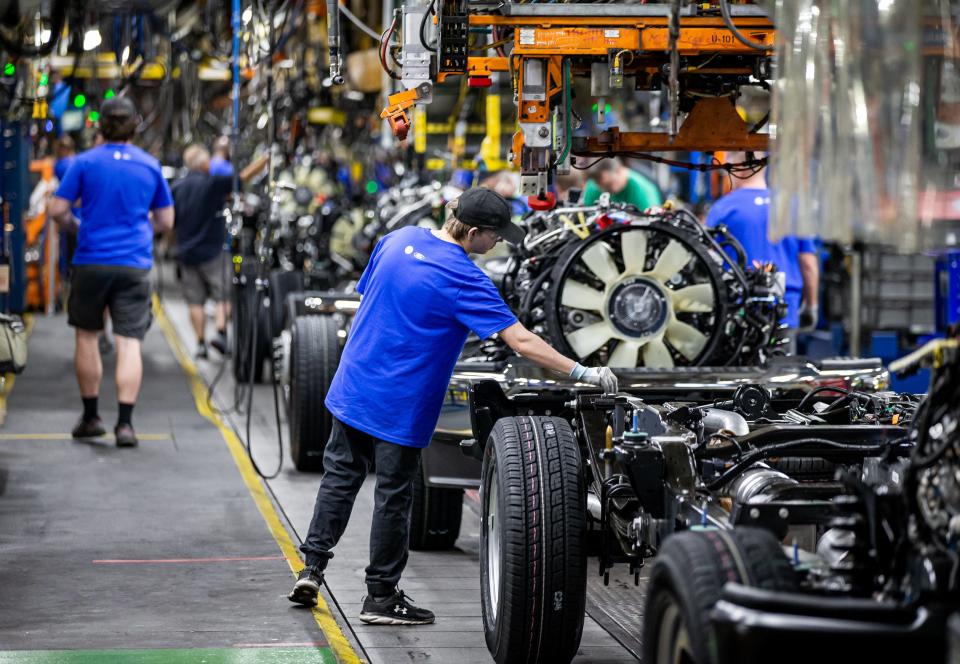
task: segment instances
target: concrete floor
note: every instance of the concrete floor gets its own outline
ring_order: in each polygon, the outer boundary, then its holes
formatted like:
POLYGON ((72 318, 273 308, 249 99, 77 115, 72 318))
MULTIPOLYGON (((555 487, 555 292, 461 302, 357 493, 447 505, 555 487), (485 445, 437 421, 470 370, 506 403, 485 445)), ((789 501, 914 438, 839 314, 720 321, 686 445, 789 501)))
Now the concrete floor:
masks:
MULTIPOLYGON (((91 442, 72 441, 69 432, 81 410, 72 366, 73 334, 63 317, 37 317, 30 344, 30 363, 10 396, 7 421, 0 434, 0 552, 0 662, 77 661, 334 662, 333 656, 310 611, 292 611, 286 596, 293 575, 245 485, 219 431, 198 413, 186 377, 156 325, 144 343, 145 382, 133 420, 143 440, 137 449, 117 449, 109 438, 91 442)), ((110 430, 116 417, 112 355, 105 358, 100 412, 110 430)))
MULTIPOLYGON (((144 344, 146 381, 133 419, 143 440, 137 450, 119 450, 110 439, 92 443, 73 442, 68 433, 81 409, 72 366, 72 333, 62 316, 36 319, 28 371, 16 379, 6 424, 0 431, 0 663, 95 662, 334 662, 334 656, 314 614, 291 605, 285 598, 293 579, 286 560, 256 506, 220 431, 198 413, 187 376, 156 324, 144 344)), ((329 567, 327 603, 356 655, 342 648, 340 662, 365 661, 375 664, 434 661, 464 664, 492 662, 484 642, 479 601, 478 526, 475 505, 465 500, 463 527, 455 549, 447 552, 412 552, 401 586, 416 602, 437 612, 437 624, 414 628, 367 626, 356 620, 365 590, 363 579, 372 506, 372 480, 360 493, 351 523, 329 567)), ((617 664, 635 661, 639 593, 627 575, 613 576, 611 587, 597 591, 599 580, 590 582, 587 619, 576 664, 617 664)), ((306 533, 320 476, 296 472, 285 451, 280 475, 266 483, 268 496, 295 544, 306 533)), ((268 473, 277 467, 279 452, 270 386, 255 386, 250 422, 252 455, 268 473)), ((212 397, 228 427, 245 439, 246 416, 235 411, 233 378, 228 365, 212 397)), ((194 352, 186 309, 174 286, 164 288, 164 311, 187 351, 194 352)), ((106 357, 100 412, 110 429, 116 416, 111 355, 106 357)), ((202 378, 211 383, 221 365, 219 357, 195 363, 202 378)), ((288 446, 286 423, 282 422, 283 446, 288 446)))

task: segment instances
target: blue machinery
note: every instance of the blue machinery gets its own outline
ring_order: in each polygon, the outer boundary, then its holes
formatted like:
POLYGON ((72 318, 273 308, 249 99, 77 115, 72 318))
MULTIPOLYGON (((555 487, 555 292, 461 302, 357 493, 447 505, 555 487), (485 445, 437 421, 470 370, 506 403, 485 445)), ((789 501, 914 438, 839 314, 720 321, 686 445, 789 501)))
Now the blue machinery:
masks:
POLYGON ((937 285, 937 330, 944 331, 950 326, 960 324, 960 251, 950 251, 937 261, 936 277, 937 285))
POLYGON ((2 120, 0 127, 0 210, 0 265, 9 266, 0 269, 9 269, 9 292, 0 294, 0 311, 19 313, 25 310, 25 287, 24 238, 23 219, 29 199, 29 157, 28 150, 29 140, 26 134, 27 125, 23 122, 2 120))

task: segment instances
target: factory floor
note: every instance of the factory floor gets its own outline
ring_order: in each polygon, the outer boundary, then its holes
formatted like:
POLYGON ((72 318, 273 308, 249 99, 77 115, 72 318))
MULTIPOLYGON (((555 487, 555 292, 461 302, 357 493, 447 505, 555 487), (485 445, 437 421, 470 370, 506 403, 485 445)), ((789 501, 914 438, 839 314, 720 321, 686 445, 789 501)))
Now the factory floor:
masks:
MULTIPOLYGON (((363 597, 373 483, 367 482, 360 494, 350 524, 329 567, 322 604, 311 612, 288 603, 286 596, 300 562, 296 548, 309 523, 319 476, 297 472, 285 454, 279 474, 266 482, 257 476, 243 448, 248 423, 228 365, 222 370, 219 356, 193 362, 193 343, 185 307, 167 269, 161 307, 144 344, 145 383, 133 418, 142 442, 138 449, 117 449, 109 437, 94 443, 73 442, 69 435, 80 407, 72 365, 73 335, 63 316, 37 317, 30 343, 30 364, 9 395, 7 421, 0 430, 0 663, 105 662, 322 662, 390 664, 425 661, 464 664, 492 662, 484 642, 479 600, 478 523, 475 493, 467 492, 461 536, 454 551, 412 552, 401 586, 415 601, 437 613, 437 624, 421 627, 367 626, 357 620, 363 597), (209 403, 206 386, 217 381, 209 403)), ((642 592, 624 570, 614 570, 609 587, 593 577, 588 588, 588 613, 576 664, 617 664, 637 661, 642 592)), ((259 469, 272 474, 280 457, 270 384, 254 386, 249 422, 251 449, 259 469)), ((100 411, 109 429, 116 416, 111 354, 105 357, 100 411)), ((288 446, 286 424, 282 421, 283 447, 288 446)))

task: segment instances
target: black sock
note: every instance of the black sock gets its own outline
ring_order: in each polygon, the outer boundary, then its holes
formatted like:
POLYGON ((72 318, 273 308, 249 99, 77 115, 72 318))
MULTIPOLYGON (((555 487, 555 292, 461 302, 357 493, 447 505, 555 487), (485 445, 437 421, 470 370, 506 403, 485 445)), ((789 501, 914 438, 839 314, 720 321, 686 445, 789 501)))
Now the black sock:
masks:
POLYGON ((82 397, 83 407, 84 410, 83 415, 83 420, 88 422, 98 417, 98 396, 92 397, 82 397))
POLYGON ((122 424, 132 425, 132 413, 135 404, 126 404, 119 401, 118 406, 119 413, 118 415, 117 426, 124 425, 122 424))

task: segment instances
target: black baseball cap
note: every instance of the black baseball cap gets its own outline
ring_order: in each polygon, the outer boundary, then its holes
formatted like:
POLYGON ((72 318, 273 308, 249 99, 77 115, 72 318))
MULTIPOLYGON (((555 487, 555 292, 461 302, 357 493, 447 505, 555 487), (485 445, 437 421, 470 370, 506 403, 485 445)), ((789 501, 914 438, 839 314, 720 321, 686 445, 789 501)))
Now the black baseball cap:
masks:
POLYGON ((489 189, 480 187, 470 189, 461 194, 454 212, 454 217, 459 221, 470 226, 481 228, 488 228, 495 231, 508 242, 514 245, 520 245, 525 235, 525 231, 511 221, 512 216, 510 204, 501 194, 489 189))
POLYGON ((119 119, 126 118, 132 118, 137 116, 137 110, 133 102, 128 98, 124 96, 115 96, 103 102, 100 109, 100 115, 119 119))

